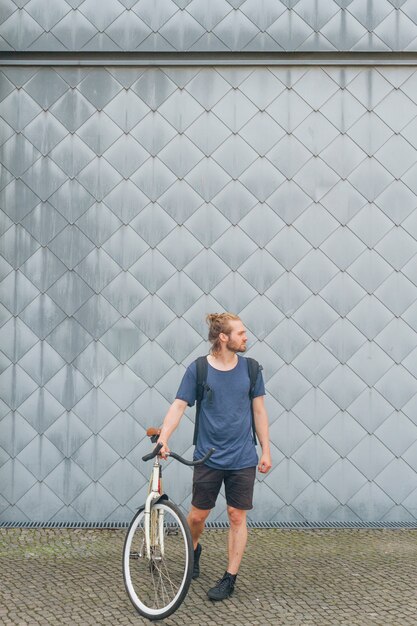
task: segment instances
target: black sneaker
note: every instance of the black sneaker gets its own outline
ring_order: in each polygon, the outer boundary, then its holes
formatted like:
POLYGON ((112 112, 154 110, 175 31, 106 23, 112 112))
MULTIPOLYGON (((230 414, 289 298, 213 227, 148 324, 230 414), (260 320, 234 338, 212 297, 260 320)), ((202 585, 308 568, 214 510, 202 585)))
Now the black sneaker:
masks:
POLYGON ((200 573, 200 569, 199 562, 201 554, 202 548, 200 544, 198 543, 196 548, 194 551, 194 564, 193 568, 192 579, 196 579, 199 577, 200 573))
POLYGON ((209 589, 208 593, 208 597, 212 600, 218 601, 223 600, 231 596, 234 590, 235 580, 236 577, 229 573, 225 572, 224 576, 219 580, 213 588, 209 589))

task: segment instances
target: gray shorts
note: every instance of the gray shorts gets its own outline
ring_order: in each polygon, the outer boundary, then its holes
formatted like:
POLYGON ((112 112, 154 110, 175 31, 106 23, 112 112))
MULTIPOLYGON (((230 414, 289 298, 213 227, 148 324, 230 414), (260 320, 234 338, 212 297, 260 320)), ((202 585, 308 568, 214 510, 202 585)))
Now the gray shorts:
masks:
POLYGON ((217 497, 224 481, 226 501, 228 505, 234 508, 244 510, 251 510, 253 507, 253 498, 254 484, 256 473, 256 466, 235 470, 224 470, 211 468, 203 464, 194 468, 192 505, 198 509, 207 510, 214 508, 217 497))

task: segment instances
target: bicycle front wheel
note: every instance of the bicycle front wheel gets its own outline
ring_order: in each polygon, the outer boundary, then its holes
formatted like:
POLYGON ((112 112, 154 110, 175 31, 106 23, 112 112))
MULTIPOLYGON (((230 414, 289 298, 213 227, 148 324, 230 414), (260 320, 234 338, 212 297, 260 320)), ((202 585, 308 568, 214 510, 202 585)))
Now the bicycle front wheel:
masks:
POLYGON ((123 554, 123 572, 126 589, 131 601, 139 613, 151 620, 163 619, 176 611, 185 598, 191 582, 194 555, 191 534, 186 520, 180 509, 168 500, 163 500, 152 506, 150 537, 151 535, 150 560, 147 553, 144 522, 145 515, 143 510, 139 511, 132 520, 125 539, 123 554))

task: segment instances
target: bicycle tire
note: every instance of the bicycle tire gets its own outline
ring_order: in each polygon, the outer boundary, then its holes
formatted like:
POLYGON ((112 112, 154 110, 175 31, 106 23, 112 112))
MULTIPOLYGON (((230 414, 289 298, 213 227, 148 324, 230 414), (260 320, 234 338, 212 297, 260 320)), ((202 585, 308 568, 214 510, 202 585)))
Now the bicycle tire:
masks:
POLYGON ((130 600, 138 613, 152 621, 166 618, 178 609, 185 598, 191 582, 194 554, 191 533, 185 517, 177 505, 168 500, 161 500, 152 507, 153 512, 164 511, 164 536, 165 552, 163 558, 160 553, 153 556, 150 562, 145 553, 144 509, 140 510, 133 518, 126 535, 123 550, 123 574, 125 586, 130 600))

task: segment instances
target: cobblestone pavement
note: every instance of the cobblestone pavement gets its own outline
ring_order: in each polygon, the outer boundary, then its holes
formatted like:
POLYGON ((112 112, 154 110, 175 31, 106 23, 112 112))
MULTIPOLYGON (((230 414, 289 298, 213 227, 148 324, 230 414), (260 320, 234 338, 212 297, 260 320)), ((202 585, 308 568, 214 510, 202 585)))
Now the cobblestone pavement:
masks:
MULTIPOLYGON (((221 603, 210 603, 205 592, 225 570, 226 530, 208 530, 203 537, 202 572, 199 580, 193 582, 188 596, 178 611, 163 622, 166 626, 271 625, 334 626, 338 625, 381 626, 417 625, 417 530, 346 530, 266 530, 250 529, 247 550, 233 597, 221 603)), ((82 625, 140 625, 151 623, 139 616, 132 607, 125 592, 121 572, 121 553, 125 530, 8 529, 0 531, 0 623, 6 625, 59 624, 82 625)))

